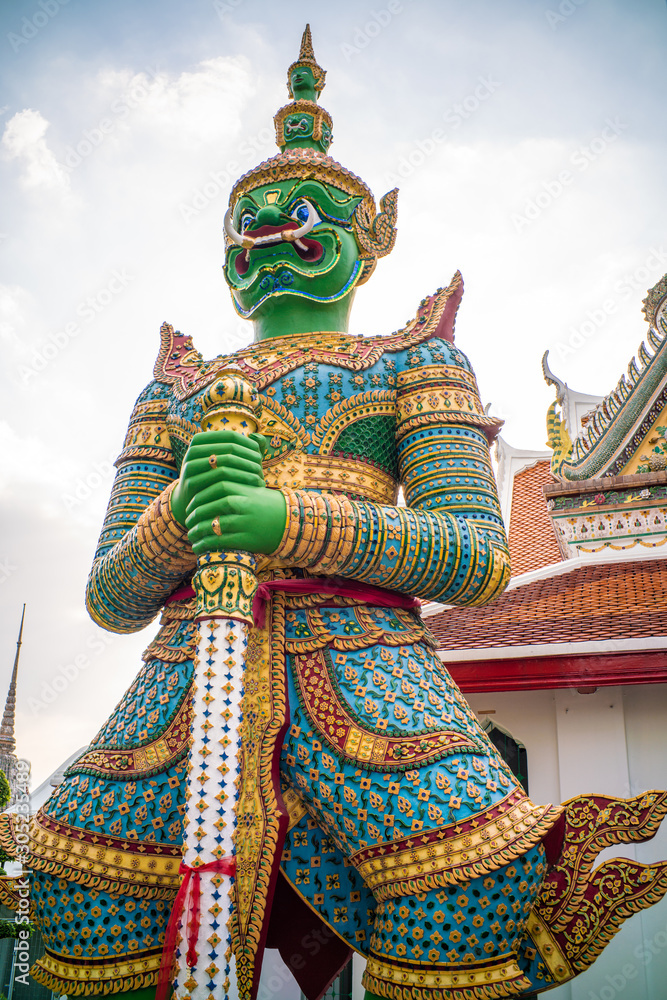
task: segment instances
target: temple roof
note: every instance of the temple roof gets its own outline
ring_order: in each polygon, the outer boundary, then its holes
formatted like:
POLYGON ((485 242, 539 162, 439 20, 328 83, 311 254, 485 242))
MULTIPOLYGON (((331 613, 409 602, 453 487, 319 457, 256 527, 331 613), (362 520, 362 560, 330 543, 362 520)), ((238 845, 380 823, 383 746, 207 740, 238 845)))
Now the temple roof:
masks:
POLYGON ((515 449, 499 436, 496 444, 498 463, 497 479, 502 516, 507 530, 512 570, 514 576, 557 562, 563 559, 547 508, 543 487, 554 482, 550 469, 551 452, 515 449))
MULTIPOLYGON (((535 579, 533 574, 527 574, 528 582, 516 578, 504 595, 487 606, 476 608, 447 608, 426 618, 446 662, 448 652, 463 651, 454 658, 474 658, 474 651, 503 651, 503 655, 511 657, 513 648, 532 646, 549 646, 544 655, 558 652, 558 644, 590 643, 601 650, 606 646, 619 650, 637 647, 631 640, 640 640, 639 646, 649 648, 659 632, 667 637, 667 623, 658 613, 667 590, 667 559, 645 558, 614 563, 571 560, 541 572, 543 578, 535 579)), ((667 647, 667 638, 659 637, 661 648, 667 647)))
POLYGON ((667 532, 667 274, 649 293, 643 308, 650 326, 647 340, 614 391, 603 399, 573 392, 544 365, 545 380, 556 388, 556 400, 546 417, 551 452, 516 450, 500 438, 497 445, 499 490, 502 513, 508 532, 513 575, 506 593, 488 606, 460 608, 426 604, 422 612, 436 640, 438 652, 463 691, 531 690, 570 686, 585 689, 602 685, 667 682, 667 624, 660 612, 667 586, 667 532))
MULTIPOLYGON (((573 440, 569 454, 556 451, 551 470, 563 480, 581 480, 638 471, 629 466, 656 420, 667 406, 667 274, 648 293, 643 309, 649 328, 646 340, 641 343, 637 355, 630 362, 627 375, 622 375, 616 387, 584 419, 584 425, 573 440)), ((566 411, 568 387, 545 368, 545 380, 556 387, 562 424, 571 434, 566 411)))
POLYGON ((543 459, 515 474, 512 495, 512 512, 509 519, 508 540, 511 560, 512 574, 516 576, 547 565, 560 562, 562 558, 546 505, 543 486, 553 482, 549 460, 543 459))

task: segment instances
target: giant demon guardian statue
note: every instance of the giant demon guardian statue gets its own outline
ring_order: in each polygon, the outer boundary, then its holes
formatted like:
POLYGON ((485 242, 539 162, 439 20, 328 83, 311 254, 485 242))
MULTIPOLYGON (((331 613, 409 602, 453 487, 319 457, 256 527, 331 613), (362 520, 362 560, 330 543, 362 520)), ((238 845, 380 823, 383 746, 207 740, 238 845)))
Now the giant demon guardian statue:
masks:
MULTIPOLYGON (((254 1000, 264 946, 279 947, 294 970, 307 997, 317 1000, 355 948, 367 959, 364 981, 368 996, 404 1000, 516 997, 565 982, 590 965, 627 916, 661 897, 667 887, 667 867, 613 859, 591 870, 601 847, 650 838, 667 809, 666 795, 653 791, 631 801, 584 795, 563 805, 534 805, 487 737, 440 660, 418 610, 419 598, 469 605, 491 601, 510 579, 508 552, 488 450, 500 422, 484 414, 471 364, 454 344, 454 319, 462 293, 461 277, 422 301, 413 322, 387 337, 355 338, 346 333, 354 293, 395 244, 396 190, 376 203, 366 183, 329 156, 333 121, 317 102, 325 82, 306 28, 299 57, 288 71, 289 103, 274 116, 279 153, 241 177, 230 192, 225 273, 237 312, 254 326, 254 342, 231 356, 204 361, 187 338, 165 323, 153 377, 134 407, 89 582, 88 607, 95 622, 117 633, 142 629, 162 610, 161 625, 136 680, 94 740, 32 822, 29 845, 35 911, 47 946, 34 977, 60 994, 154 996, 162 965, 162 995, 172 981, 179 1000, 225 996, 232 965, 242 1000, 254 1000), (303 940, 324 942, 310 961, 303 940)), ((0 844, 15 851, 12 817, 2 814, 0 844)))

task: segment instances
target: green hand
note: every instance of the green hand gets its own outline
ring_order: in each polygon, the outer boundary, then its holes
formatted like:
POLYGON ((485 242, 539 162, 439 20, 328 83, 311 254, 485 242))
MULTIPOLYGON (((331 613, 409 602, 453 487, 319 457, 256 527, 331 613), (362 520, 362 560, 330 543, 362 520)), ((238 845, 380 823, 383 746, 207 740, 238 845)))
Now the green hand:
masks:
POLYGON ((172 494, 172 511, 177 521, 187 527, 194 554, 231 549, 268 554, 278 547, 284 531, 286 520, 286 505, 282 491, 267 488, 264 481, 261 458, 267 445, 262 435, 245 436, 231 431, 198 433, 194 436, 184 460, 179 481, 172 494), (214 518, 219 525, 220 535, 213 529, 214 518), (214 468, 210 460, 214 454, 216 463, 214 468))

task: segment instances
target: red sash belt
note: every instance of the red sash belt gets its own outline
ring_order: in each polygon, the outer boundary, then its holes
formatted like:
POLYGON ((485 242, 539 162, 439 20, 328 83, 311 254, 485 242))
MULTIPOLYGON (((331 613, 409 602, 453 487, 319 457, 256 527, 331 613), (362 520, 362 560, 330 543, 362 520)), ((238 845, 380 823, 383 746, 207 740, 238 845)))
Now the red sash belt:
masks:
MULTIPOLYGON (((321 578, 277 579, 259 584, 253 600, 253 616, 256 627, 261 628, 265 623, 266 605, 273 590, 291 594, 317 594, 345 597, 376 606, 418 610, 422 604, 419 600, 400 593, 360 582, 333 577, 321 578)), ((189 599, 195 595, 192 587, 186 586, 176 591, 166 599, 165 604, 175 601, 189 599)))

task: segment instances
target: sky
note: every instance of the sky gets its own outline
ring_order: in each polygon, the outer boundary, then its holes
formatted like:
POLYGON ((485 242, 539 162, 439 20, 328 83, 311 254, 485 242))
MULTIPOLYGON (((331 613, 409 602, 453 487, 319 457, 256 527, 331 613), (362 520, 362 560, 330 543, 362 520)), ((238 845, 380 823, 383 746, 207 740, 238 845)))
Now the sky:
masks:
POLYGON ((400 188, 397 245, 356 297, 350 332, 367 335, 391 333, 414 315, 420 300, 461 270, 467 285, 457 324, 457 342, 474 364, 484 402, 505 421, 503 436, 515 448, 544 449, 546 410, 553 397, 542 378, 539 359, 548 348, 552 369, 574 389, 602 396, 612 389, 645 335, 641 300, 667 269, 664 96, 666 79, 667 4, 660 0, 379 0, 375 3, 248 0, 1 0, 0 5, 0 345, 0 703, 8 685, 22 604, 27 606, 17 705, 18 754, 31 760, 36 785, 91 739, 136 674, 154 626, 134 636, 115 636, 96 627, 86 616, 83 592, 133 401, 150 379, 164 319, 190 335, 205 357, 237 349, 252 339, 251 328, 234 314, 222 275, 222 223, 230 188, 240 174, 275 152, 271 117, 287 100, 285 78, 307 20, 311 23, 315 53, 329 75, 320 103, 334 116, 333 156, 368 182, 377 198, 396 185, 400 188))

